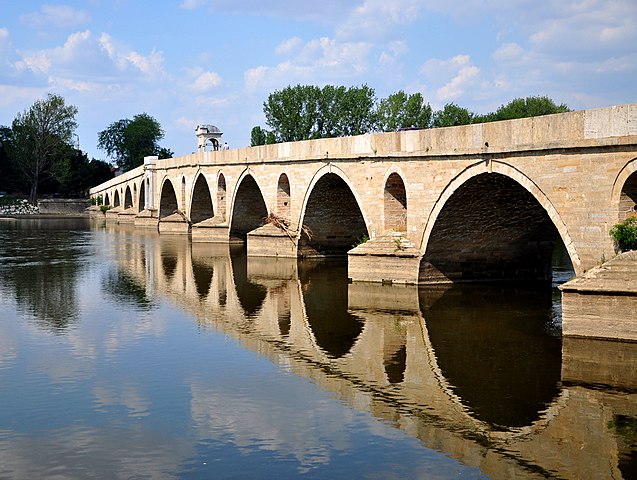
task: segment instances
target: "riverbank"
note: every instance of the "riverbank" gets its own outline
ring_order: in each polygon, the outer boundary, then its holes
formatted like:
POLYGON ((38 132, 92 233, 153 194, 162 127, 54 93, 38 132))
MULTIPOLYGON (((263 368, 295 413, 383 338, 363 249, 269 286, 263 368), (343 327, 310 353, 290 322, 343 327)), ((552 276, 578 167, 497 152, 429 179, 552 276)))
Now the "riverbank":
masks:
POLYGON ((28 200, 9 197, 0 197, 0 217, 14 217, 18 218, 39 216, 37 217, 42 218, 64 216, 85 216, 85 210, 91 203, 86 199, 66 199, 54 198, 40 199, 37 206, 32 205, 28 200))

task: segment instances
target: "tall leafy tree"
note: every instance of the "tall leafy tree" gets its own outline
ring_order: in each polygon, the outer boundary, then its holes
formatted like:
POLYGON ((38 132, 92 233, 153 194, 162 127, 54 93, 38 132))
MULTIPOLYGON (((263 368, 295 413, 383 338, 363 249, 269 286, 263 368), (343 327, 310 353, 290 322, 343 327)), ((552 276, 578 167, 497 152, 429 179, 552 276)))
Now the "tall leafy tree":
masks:
POLYGON ((407 94, 401 90, 380 101, 378 107, 378 130, 385 132, 396 131, 403 128, 417 127, 418 128, 426 128, 430 127, 432 116, 432 107, 427 103, 425 103, 421 93, 407 94))
POLYGON ((318 113, 317 108, 317 101, 320 91, 319 87, 307 85, 287 86, 281 90, 273 92, 264 103, 264 112, 267 124, 273 132, 278 142, 298 141, 313 138, 315 134, 318 113))
POLYGON ((257 146, 266 144, 267 134, 266 130, 259 126, 254 126, 251 131, 251 146, 257 146))
POLYGON ((338 136, 345 136, 358 135, 368 133, 374 130, 376 123, 376 104, 377 102, 374 89, 366 85, 359 87, 351 87, 346 90, 336 109, 339 121, 338 136))
POLYGON ((465 108, 461 107, 454 103, 449 103, 444 106, 444 108, 433 113, 432 126, 437 128, 440 127, 445 127, 471 124, 473 120, 474 114, 465 108))
POLYGON ((511 101, 507 104, 500 107, 493 113, 494 120, 505 120, 530 117, 558 113, 563 113, 571 110, 564 104, 556 104, 553 100, 546 96, 531 96, 524 98, 517 98, 511 101))
POLYGON ((14 187, 13 182, 14 181, 13 166, 11 162, 9 154, 10 144, 12 137, 12 133, 11 128, 4 126, 0 126, 0 192, 5 192, 10 190, 14 187))
POLYGON ((122 119, 112 123, 104 130, 98 133, 98 147, 106 152, 107 156, 112 158, 125 172, 142 164, 145 156, 157 155, 162 158, 170 158, 174 154, 171 150, 159 146, 158 142, 164 137, 164 132, 158 121, 146 113, 136 115, 131 119, 122 119))
POLYGON ((271 138, 277 142, 282 142, 350 135, 355 135, 372 131, 375 124, 375 108, 376 100, 374 90, 366 85, 360 87, 326 86, 322 88, 309 85, 295 85, 272 93, 264 103, 264 112, 267 124, 272 135, 266 134, 266 143, 270 143, 271 138))
POLYGON ((63 97, 49 93, 45 99, 36 100, 30 108, 17 115, 12 124, 12 137, 10 153, 16 169, 30 185, 29 199, 33 204, 37 203, 38 188, 41 182, 54 174, 56 160, 63 149, 71 143, 73 133, 77 127, 75 117, 78 110, 74 105, 66 105, 63 97))

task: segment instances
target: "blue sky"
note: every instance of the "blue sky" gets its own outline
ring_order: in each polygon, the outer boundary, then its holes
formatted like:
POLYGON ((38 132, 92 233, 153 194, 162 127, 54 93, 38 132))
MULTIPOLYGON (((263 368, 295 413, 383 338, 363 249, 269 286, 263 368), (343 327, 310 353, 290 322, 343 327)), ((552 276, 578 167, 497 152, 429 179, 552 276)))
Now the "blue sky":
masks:
POLYGON ((380 99, 399 90, 422 93, 435 110, 451 101, 478 113, 486 113, 518 96, 545 95, 576 110, 637 102, 637 2, 633 0, 466 0, 460 1, 436 0, 187 0, 151 2, 136 0, 91 0, 44 3, 26 0, 0 0, 0 125, 9 125, 15 116, 50 91, 61 95, 78 109, 80 147, 96 158, 106 159, 105 153, 97 149, 97 133, 114 121, 145 112, 158 119, 167 134, 160 143, 180 155, 196 150, 194 131, 198 123, 211 123, 220 127, 231 148, 249 146, 251 128, 256 125, 266 126, 262 105, 271 91, 298 84, 370 85, 380 99))

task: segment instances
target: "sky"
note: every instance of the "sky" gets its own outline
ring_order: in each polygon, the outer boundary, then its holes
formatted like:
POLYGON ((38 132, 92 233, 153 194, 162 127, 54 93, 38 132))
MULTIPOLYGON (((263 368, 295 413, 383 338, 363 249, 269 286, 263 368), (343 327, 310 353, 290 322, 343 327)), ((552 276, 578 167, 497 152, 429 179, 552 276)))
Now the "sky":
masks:
POLYGON ((50 92, 60 95, 77 108, 79 147, 94 158, 110 160, 97 146, 98 133, 116 121, 145 112, 158 120, 166 134, 159 144, 182 156, 196 150, 195 128, 199 124, 214 124, 224 132, 223 139, 233 148, 249 147, 252 126, 266 127, 262 104, 271 92, 296 84, 360 86, 367 83, 379 99, 401 90, 421 93, 435 111, 452 102, 479 114, 490 112, 516 98, 543 94, 576 110, 637 102, 637 0, 319 0, 165 0, 153 2, 137 0, 94 0, 51 2, 0 0, 0 125, 10 125, 16 115, 50 92))

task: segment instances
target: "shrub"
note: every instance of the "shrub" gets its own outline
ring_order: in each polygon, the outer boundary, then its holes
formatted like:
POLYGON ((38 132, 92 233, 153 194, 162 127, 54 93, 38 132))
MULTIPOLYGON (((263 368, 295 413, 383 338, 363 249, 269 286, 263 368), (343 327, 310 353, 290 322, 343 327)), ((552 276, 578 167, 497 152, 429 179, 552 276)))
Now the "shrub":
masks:
POLYGON ((610 235, 615 241, 617 248, 622 252, 630 250, 637 250, 637 217, 629 217, 624 221, 613 226, 609 233, 610 235))
POLYGON ((90 202, 92 206, 96 205, 97 201, 95 198, 96 197, 91 197, 90 200, 90 202))
POLYGON ((111 206, 109 205, 102 205, 101 204, 100 209, 103 213, 106 213, 107 210, 111 209, 111 206))

